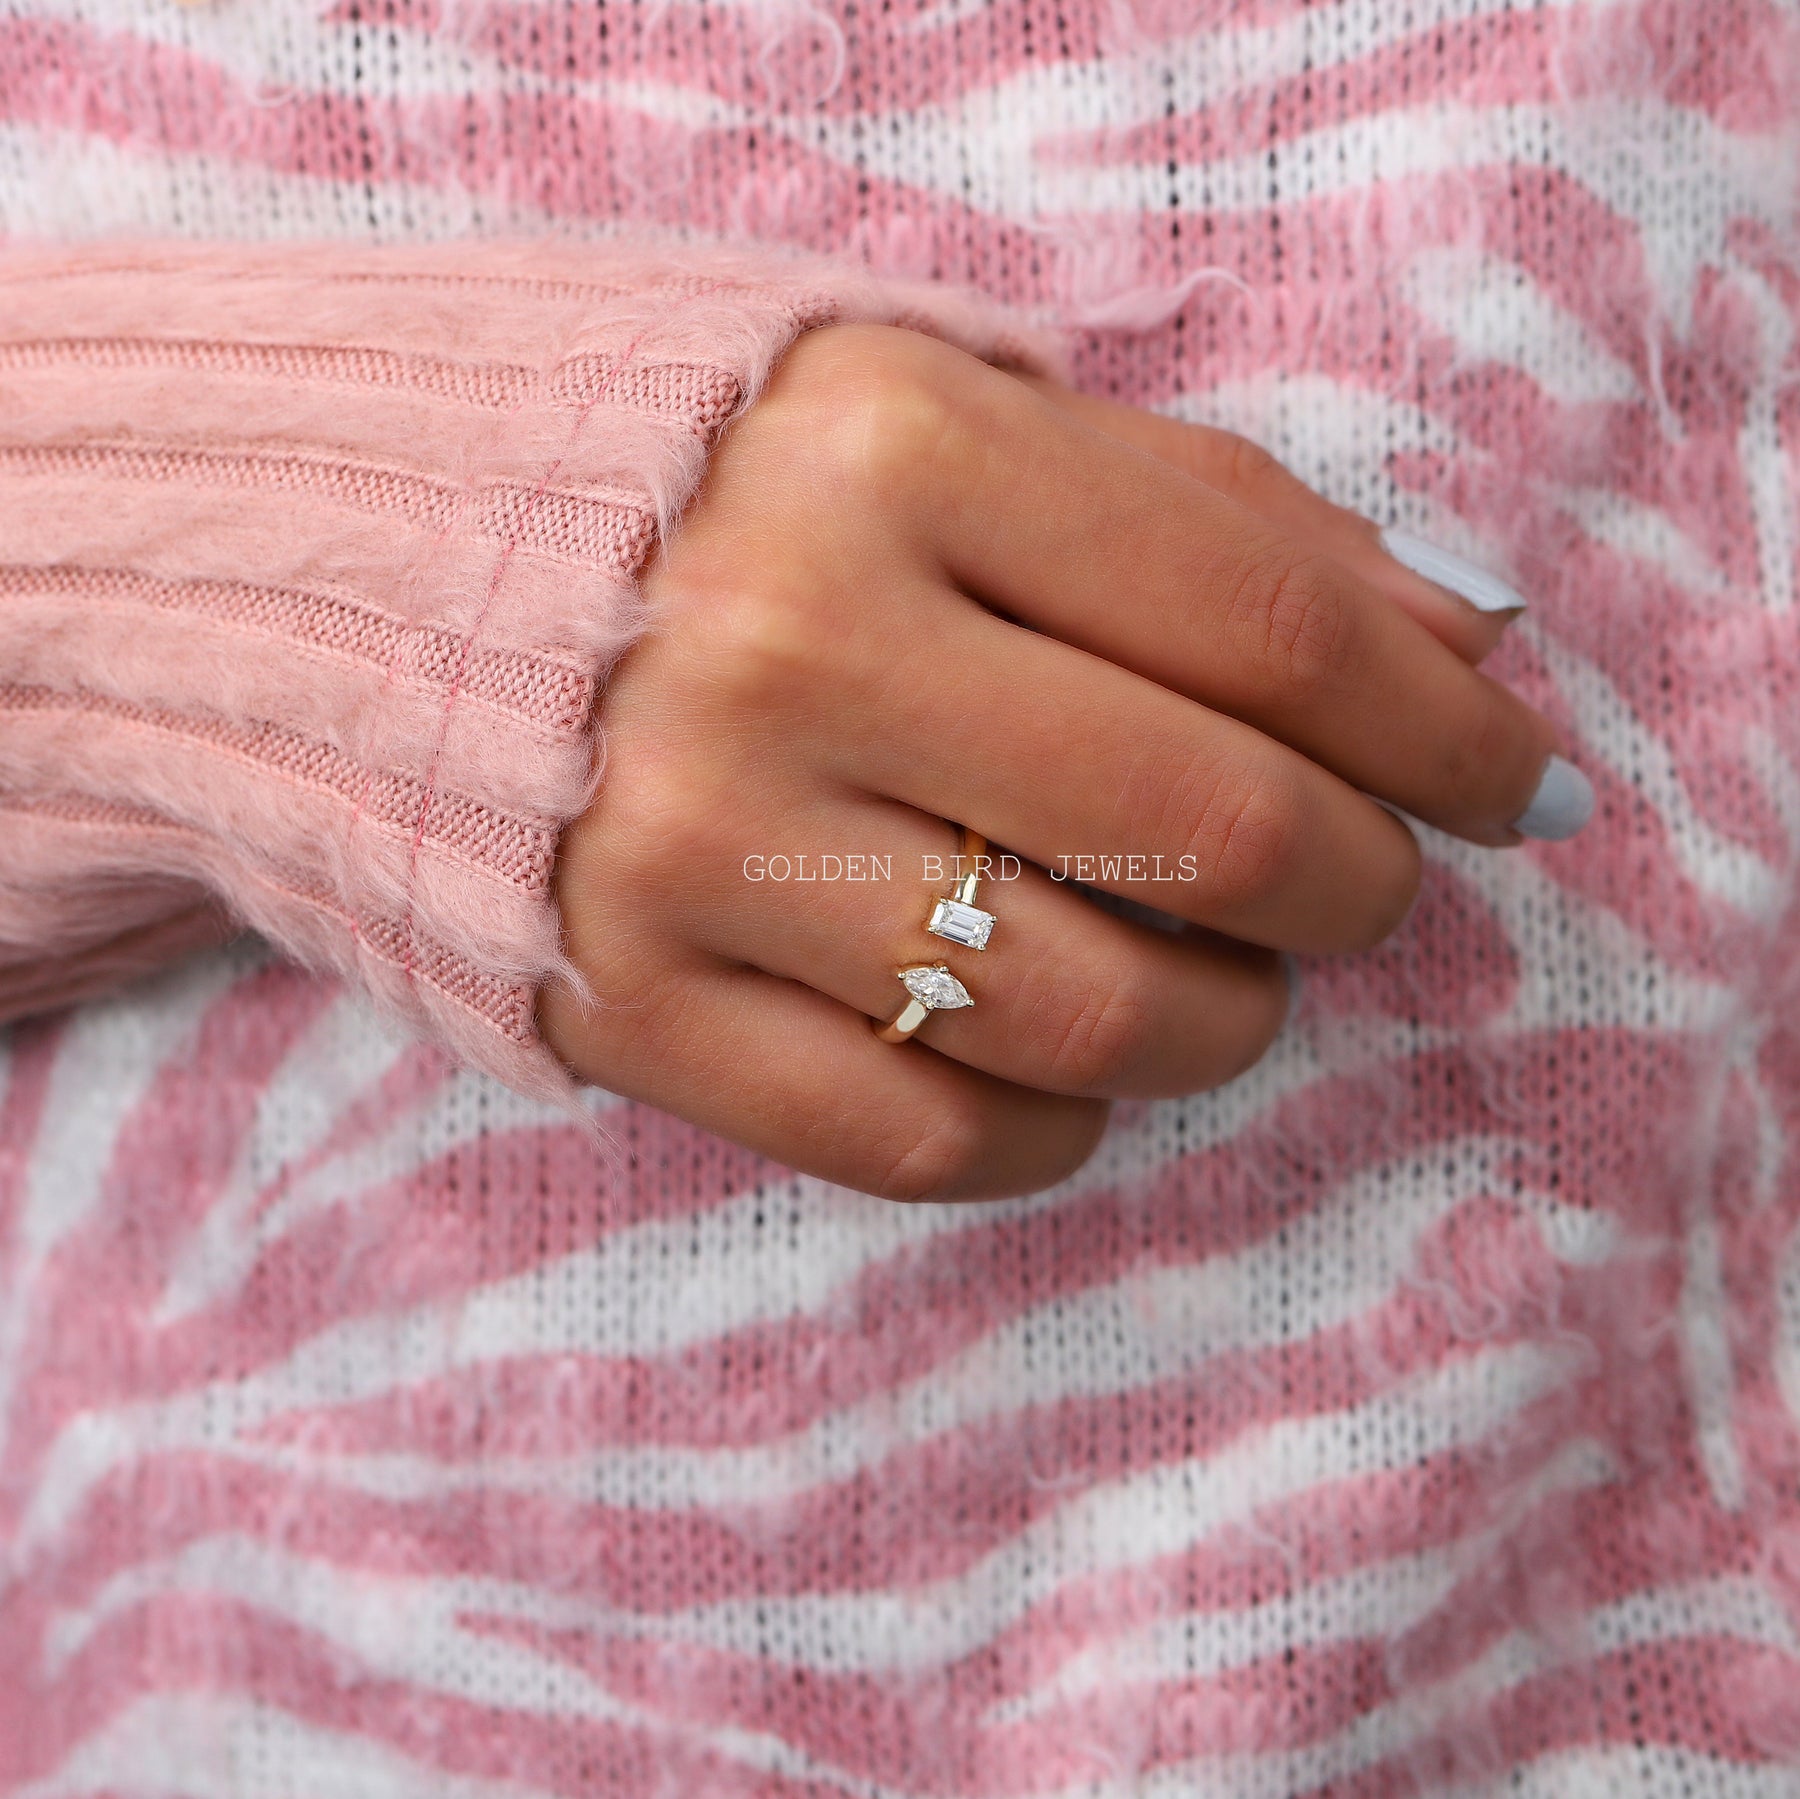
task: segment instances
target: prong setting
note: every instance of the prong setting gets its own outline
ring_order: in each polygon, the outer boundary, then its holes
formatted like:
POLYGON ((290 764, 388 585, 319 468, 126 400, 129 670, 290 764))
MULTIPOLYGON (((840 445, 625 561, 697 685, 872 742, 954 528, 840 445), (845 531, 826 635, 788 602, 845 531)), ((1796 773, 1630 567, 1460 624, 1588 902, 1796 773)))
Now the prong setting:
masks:
POLYGON ((977 950, 985 949, 997 920, 996 915, 954 897, 945 897, 937 900, 927 926, 930 932, 957 944, 977 950))
POLYGON ((915 1000, 929 1010, 957 1009, 972 1006, 973 997, 944 963, 933 965, 914 965, 898 971, 898 977, 915 1000))

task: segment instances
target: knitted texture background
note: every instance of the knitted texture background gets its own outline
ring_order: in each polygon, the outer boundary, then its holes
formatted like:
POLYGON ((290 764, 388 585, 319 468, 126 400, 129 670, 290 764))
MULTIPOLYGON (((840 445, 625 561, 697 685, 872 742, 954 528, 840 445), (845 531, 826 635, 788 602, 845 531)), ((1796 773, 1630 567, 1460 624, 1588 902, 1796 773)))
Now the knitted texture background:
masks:
POLYGON ((997 1207, 899 1209, 795 1176, 652 1110, 596 1096, 633 1165, 604 1163, 568 1119, 382 1024, 363 997, 238 945, 9 1037, 0 1088, 0 1791, 33 1799, 520 1799, 524 1795, 1731 1795, 1800 1792, 1800 517, 1800 8, 1773 0, 919 0, 654 4, 0 0, 0 231, 374 239, 636 227, 832 252, 896 277, 967 284, 1068 331, 1079 385, 1253 434, 1334 498, 1480 557, 1533 598, 1487 666, 1558 720, 1600 797, 1580 838, 1494 854, 1424 829, 1427 888, 1404 932, 1369 957, 1309 961, 1299 1015, 1259 1068, 1216 1094, 1120 1109, 1097 1157, 1063 1188, 997 1207))

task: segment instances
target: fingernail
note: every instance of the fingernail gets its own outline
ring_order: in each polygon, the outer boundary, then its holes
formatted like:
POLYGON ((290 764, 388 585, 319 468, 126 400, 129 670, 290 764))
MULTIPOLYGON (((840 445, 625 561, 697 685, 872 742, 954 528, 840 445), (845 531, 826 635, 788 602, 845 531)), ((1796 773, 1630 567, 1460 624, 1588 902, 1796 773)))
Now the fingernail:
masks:
POLYGON ((1288 986, 1288 1000, 1282 1028, 1286 1028, 1292 1021, 1301 1003, 1303 982, 1300 966, 1291 952, 1280 952, 1280 958, 1288 986))
POLYGON ((1511 826, 1525 837, 1543 840, 1558 840, 1570 837, 1586 823, 1594 810, 1595 794, 1591 782, 1578 768, 1560 756, 1552 756, 1528 808, 1511 826))
POLYGON ((1523 595, 1492 573, 1454 553, 1397 529, 1384 530, 1380 539, 1385 550, 1410 570, 1459 595, 1483 613, 1515 613, 1524 609, 1527 603, 1523 595))

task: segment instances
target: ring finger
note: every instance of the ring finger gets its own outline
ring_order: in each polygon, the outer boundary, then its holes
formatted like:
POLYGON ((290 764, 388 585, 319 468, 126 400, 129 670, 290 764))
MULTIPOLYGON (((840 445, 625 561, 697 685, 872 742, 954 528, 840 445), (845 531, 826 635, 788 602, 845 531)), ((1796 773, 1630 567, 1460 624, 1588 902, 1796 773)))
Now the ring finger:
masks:
POLYGON ((955 944, 925 930, 933 903, 954 884, 957 832, 942 819, 883 797, 823 791, 793 807, 776 840, 745 846, 738 857, 745 879, 695 888, 689 930, 713 953, 807 984, 876 1019, 892 1018, 908 1000, 896 971, 905 966, 944 963, 974 999, 971 1006, 934 1012, 920 1029, 920 1044, 1005 1080, 1053 1092, 1110 1097, 1166 1097, 1204 1090, 1233 1079, 1259 1059, 1284 1023, 1289 993, 1277 954, 1194 931, 1178 937, 1108 913, 1031 863, 1007 864, 1007 878, 985 880, 974 902, 999 920, 984 951, 955 944))

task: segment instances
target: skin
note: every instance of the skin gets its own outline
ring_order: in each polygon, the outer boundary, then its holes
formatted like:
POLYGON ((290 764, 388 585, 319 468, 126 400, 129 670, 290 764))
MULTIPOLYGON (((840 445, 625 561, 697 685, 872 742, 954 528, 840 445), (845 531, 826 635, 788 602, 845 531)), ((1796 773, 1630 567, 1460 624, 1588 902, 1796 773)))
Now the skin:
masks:
POLYGON ((594 807, 564 833, 556 877, 568 948, 599 1003, 551 985, 538 1009, 543 1037, 584 1079, 668 1110, 803 1171, 896 1200, 974 1199, 1036 1191, 1073 1173, 1096 1147, 1112 1098, 1188 1095, 1232 1080, 1259 1060, 1283 1024, 1288 992, 1277 952, 1356 953, 1392 934, 1417 897, 1422 861, 1412 830, 1380 800, 1476 844, 1506 847, 1559 738, 1550 721, 1476 668, 1511 616, 1482 613, 1386 556, 1373 523, 1327 502, 1247 441, 1001 371, 924 334, 840 324, 805 332, 715 451, 702 493, 642 579, 659 624, 620 661, 602 700, 608 774, 594 807), (926 934, 923 924, 957 842, 959 820, 1024 860, 1019 879, 985 881, 977 899, 1001 920, 981 954, 926 934), (1177 935, 1117 915, 1045 872, 1067 855, 1155 854, 1186 878, 1103 883, 1198 927, 1177 935), (883 1044, 870 1028, 904 1004, 896 967, 943 960, 971 987, 973 1008, 934 1013, 908 1045, 883 1044), (799 885, 745 878, 747 856, 891 855, 893 879, 799 885))

